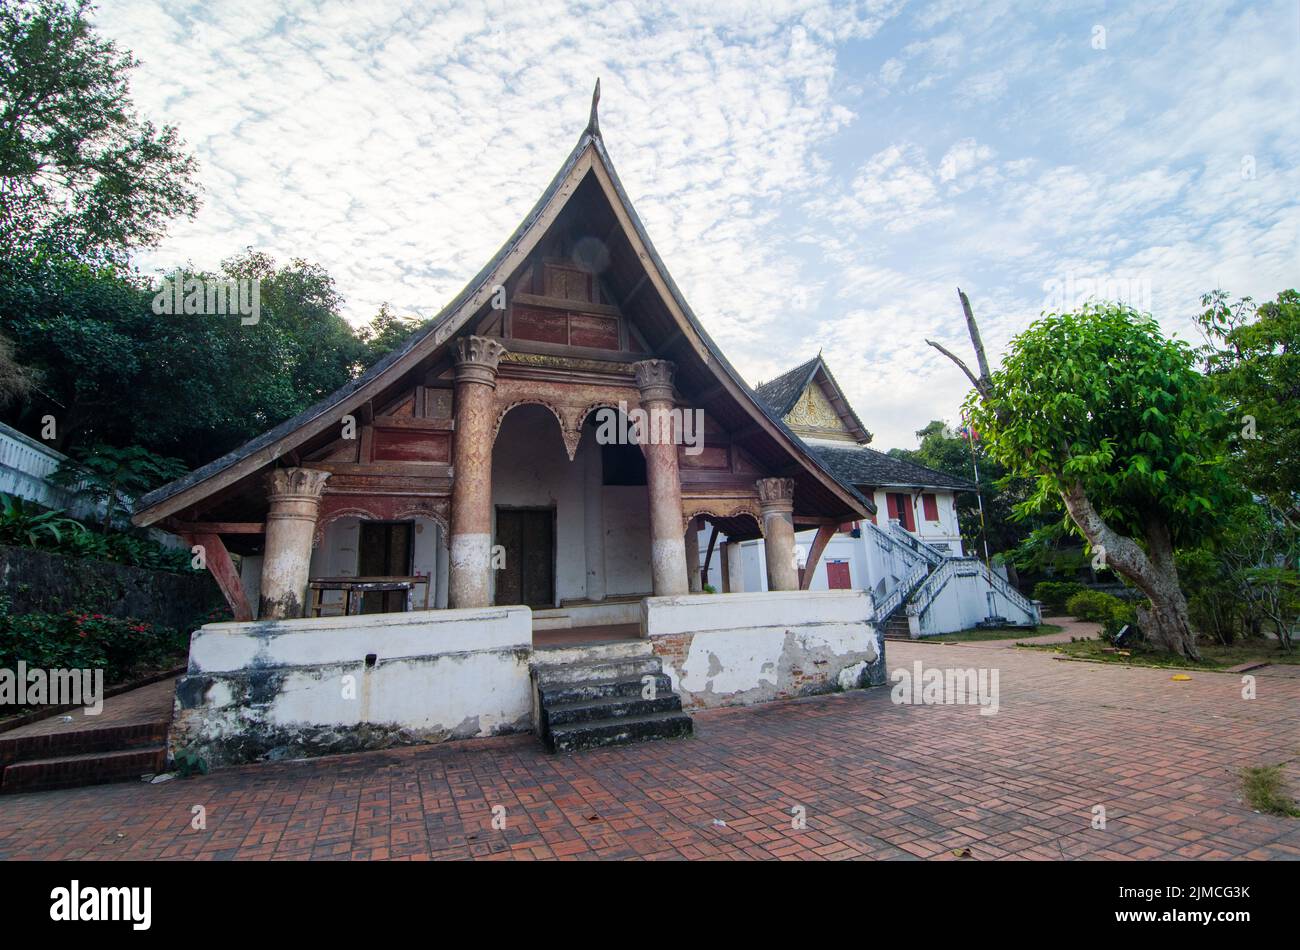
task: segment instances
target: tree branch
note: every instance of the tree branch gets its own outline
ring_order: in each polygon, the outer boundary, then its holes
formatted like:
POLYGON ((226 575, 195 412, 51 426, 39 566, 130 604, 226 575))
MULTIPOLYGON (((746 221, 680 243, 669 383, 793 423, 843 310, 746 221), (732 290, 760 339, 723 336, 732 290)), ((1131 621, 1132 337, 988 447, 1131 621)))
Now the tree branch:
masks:
POLYGON ((966 375, 976 390, 980 393, 981 397, 988 397, 987 384, 975 375, 961 359, 937 342, 927 339, 926 343, 942 353, 955 363, 966 375))

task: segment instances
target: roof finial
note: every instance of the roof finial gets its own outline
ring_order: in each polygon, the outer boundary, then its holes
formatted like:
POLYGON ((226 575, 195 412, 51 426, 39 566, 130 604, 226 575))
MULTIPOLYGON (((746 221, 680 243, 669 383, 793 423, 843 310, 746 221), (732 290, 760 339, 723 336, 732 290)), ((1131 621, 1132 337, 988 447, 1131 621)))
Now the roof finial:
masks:
POLYGON ((592 100, 589 123, 586 131, 594 136, 600 136, 600 132, 598 120, 598 105, 600 97, 600 80, 598 76, 595 85, 592 100))

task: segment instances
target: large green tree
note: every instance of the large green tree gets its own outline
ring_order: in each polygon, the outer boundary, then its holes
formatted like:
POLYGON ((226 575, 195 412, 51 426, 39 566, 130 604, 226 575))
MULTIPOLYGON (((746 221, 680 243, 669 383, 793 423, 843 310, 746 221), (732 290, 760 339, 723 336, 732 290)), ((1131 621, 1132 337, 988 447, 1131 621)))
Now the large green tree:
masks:
POLYGON ((1231 303, 1226 291, 1215 291, 1201 298, 1205 311, 1197 318, 1207 342, 1200 352, 1210 379, 1228 404, 1239 431, 1232 457, 1233 467, 1247 488, 1284 514, 1293 525, 1300 525, 1300 292, 1293 289, 1280 292, 1274 300, 1255 305, 1249 296, 1231 303))
POLYGON ((359 372, 369 353, 339 313, 340 301, 328 273, 304 260, 279 265, 262 253, 248 253, 225 262, 220 274, 199 277, 246 277, 260 280, 260 320, 245 326, 238 316, 154 314, 154 287, 143 278, 111 265, 94 265, 52 254, 10 264, 0 285, 0 329, 13 339, 18 362, 39 372, 39 390, 5 412, 6 421, 37 435, 47 414, 56 420, 56 446, 64 450, 97 444, 140 445, 159 455, 179 457, 192 466, 209 461, 328 395, 359 372))
POLYGON ((1139 622, 1150 639, 1170 651, 1193 658, 1199 657, 1174 559, 1175 548, 1197 543, 1241 494, 1227 469, 1231 423, 1207 378, 1196 370, 1194 351, 1182 341, 1165 339, 1154 319, 1120 304, 1087 304, 1079 312, 1046 315, 1014 339, 1000 369, 981 373, 965 408, 986 439, 990 454, 1013 474, 1036 479, 1034 506, 1059 498, 1075 527, 1107 564, 1145 594, 1151 605, 1138 609, 1139 622))
POLYGON ((137 60, 94 32, 86 17, 92 6, 86 2, 0 0, 0 256, 29 254, 37 245, 51 246, 85 259, 121 258, 129 249, 157 243, 169 218, 193 214, 197 206, 194 159, 185 150, 173 126, 156 127, 136 114, 128 95, 128 77, 137 60))

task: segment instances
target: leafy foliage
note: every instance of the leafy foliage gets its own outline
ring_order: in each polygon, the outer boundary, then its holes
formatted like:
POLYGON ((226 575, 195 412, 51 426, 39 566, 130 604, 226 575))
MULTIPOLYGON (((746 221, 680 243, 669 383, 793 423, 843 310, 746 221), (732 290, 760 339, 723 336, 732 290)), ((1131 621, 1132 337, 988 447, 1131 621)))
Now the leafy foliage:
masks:
POLYGON ((72 536, 85 530, 81 524, 73 519, 65 517, 63 511, 47 509, 18 497, 0 493, 0 543, 37 547, 44 545, 57 546, 72 536))
POLYGON ((1087 304, 1077 313, 1045 316, 1015 338, 1001 368, 992 374, 992 395, 988 401, 969 396, 966 408, 988 441, 990 455, 1016 475, 1036 478, 1036 489, 1022 508, 1031 512, 1052 504, 1060 494, 1079 484, 1111 528, 1127 536, 1141 536, 1153 518, 1165 523, 1175 544, 1193 542, 1207 533, 1223 509, 1240 495, 1226 468, 1231 423, 1205 377, 1196 372, 1192 350, 1184 342, 1164 339, 1155 320, 1122 304, 1087 304))
POLYGON ((73 451, 75 458, 67 460, 50 480, 73 489, 80 495, 103 507, 105 512, 103 526, 106 533, 116 518, 129 518, 133 499, 185 473, 188 468, 179 460, 160 457, 137 445, 121 449, 101 443, 89 448, 81 447, 73 451))
POLYGON ((1293 289, 1280 292, 1275 300, 1256 305, 1248 296, 1230 304, 1226 291, 1216 291, 1201 298, 1206 309, 1197 319, 1207 341, 1199 352, 1212 382, 1228 403, 1239 430, 1232 457, 1234 469, 1250 491, 1262 497, 1296 523, 1300 523, 1300 427, 1300 293, 1293 289))
POLYGON ((116 562, 138 567, 176 572, 192 571, 190 554, 187 550, 166 547, 146 536, 118 532, 103 534, 90 530, 80 522, 65 516, 62 510, 53 511, 12 496, 0 494, 0 543, 38 548, 70 557, 89 558, 116 562))
POLYGON ((339 313, 340 301, 329 276, 318 266, 299 260, 280 267, 268 256, 251 252, 223 263, 222 278, 247 277, 260 279, 260 321, 242 326, 238 317, 152 313, 153 293, 139 276, 51 254, 0 263, 0 328, 14 339, 18 361, 42 374, 41 393, 6 413, 10 425, 39 433, 41 418, 49 412, 58 422, 55 446, 68 453, 76 445, 139 445, 157 455, 180 458, 189 468, 210 461, 322 399, 359 373, 369 353, 339 313))
POLYGON ((1053 612, 1066 611, 1066 604, 1070 597, 1087 589, 1085 585, 1075 582, 1042 581, 1036 584, 1033 589, 1033 598, 1040 601, 1053 612))
POLYGON ((197 207, 194 159, 186 153, 173 126, 157 127, 136 115, 128 96, 128 76, 138 61, 95 33, 88 20, 90 3, 55 0, 21 3, 0 1, 0 255, 29 252, 41 244, 97 260, 121 256, 127 249, 156 244, 169 217, 193 214, 197 207))
POLYGON ((1080 620, 1101 623, 1109 619, 1117 608, 1122 607, 1124 602, 1113 595, 1098 590, 1082 590, 1072 595, 1068 600, 1065 608, 1068 613, 1080 620))
POLYGON ((82 612, 10 614, 7 602, 0 598, 0 668, 15 669, 20 659, 30 667, 53 668, 103 668, 107 684, 121 683, 137 676, 168 668, 184 656, 188 645, 188 633, 138 620, 112 617, 103 614, 82 612))

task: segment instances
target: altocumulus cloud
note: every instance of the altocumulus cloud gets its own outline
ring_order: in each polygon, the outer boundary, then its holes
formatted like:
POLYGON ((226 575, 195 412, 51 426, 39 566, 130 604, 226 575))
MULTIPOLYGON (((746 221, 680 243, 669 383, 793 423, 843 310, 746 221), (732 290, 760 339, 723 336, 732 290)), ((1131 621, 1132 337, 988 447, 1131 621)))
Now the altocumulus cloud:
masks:
POLYGON ((1238 293, 1269 294, 1295 281, 1297 203, 1293 4, 1135 4, 1121 13, 1097 7, 1052 16, 1008 3, 950 0, 910 9, 900 2, 826 3, 389 3, 105 0, 96 14, 99 27, 144 61, 133 82, 134 97, 149 117, 177 124, 201 160, 206 204, 195 221, 176 223, 164 245, 140 261, 145 268, 214 264, 247 245, 321 262, 337 280, 351 320, 363 322, 386 300, 401 312, 434 314, 491 255, 537 197, 585 124, 590 85, 602 76, 602 128, 626 186, 674 275, 712 333, 751 382, 769 378, 823 346, 881 447, 913 444, 912 432, 932 418, 953 417, 963 380, 923 344, 926 335, 963 345, 953 286, 968 288, 995 350, 1039 313, 1045 282, 1065 275, 1149 278, 1154 308, 1171 332, 1185 331, 1199 294, 1219 283, 1238 293), (1105 27, 1105 49, 1094 48, 1097 25, 1105 27), (1255 175, 1240 174, 1249 154, 1255 175))

